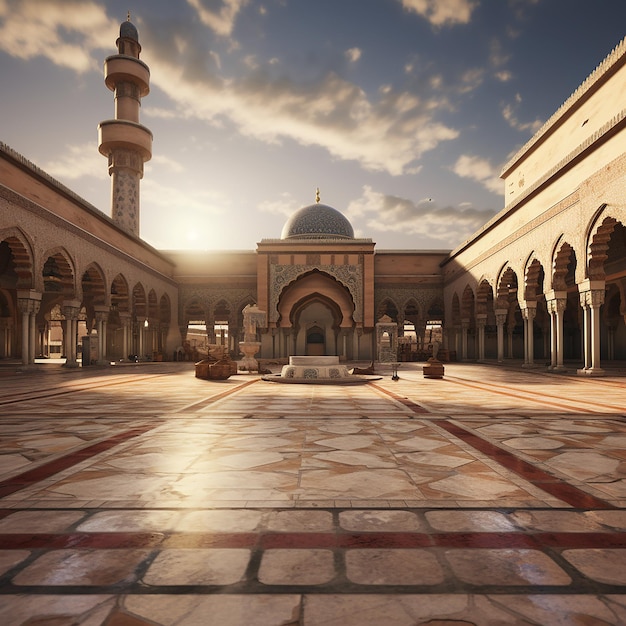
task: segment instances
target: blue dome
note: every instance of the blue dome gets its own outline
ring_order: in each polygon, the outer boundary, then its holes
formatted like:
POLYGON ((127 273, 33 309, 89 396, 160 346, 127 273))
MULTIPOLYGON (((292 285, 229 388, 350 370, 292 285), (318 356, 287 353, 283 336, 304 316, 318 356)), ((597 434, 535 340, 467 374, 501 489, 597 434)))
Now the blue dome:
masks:
POLYGON ((354 231, 349 221, 339 211, 325 204, 317 203, 302 208, 294 213, 285 224, 282 230, 281 239, 329 239, 354 239, 354 231))
POLYGON ((127 38, 132 39, 138 42, 138 32, 135 26, 128 20, 122 23, 120 27, 120 38, 127 38))

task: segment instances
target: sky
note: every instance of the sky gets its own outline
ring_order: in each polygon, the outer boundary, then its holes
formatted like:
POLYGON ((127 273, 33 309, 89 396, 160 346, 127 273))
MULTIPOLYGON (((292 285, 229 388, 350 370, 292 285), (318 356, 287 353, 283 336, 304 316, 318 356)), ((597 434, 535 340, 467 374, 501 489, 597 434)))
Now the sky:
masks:
POLYGON ((141 184, 140 237, 158 249, 254 250, 260 240, 278 238, 289 215, 314 201, 317 187, 322 200, 348 217, 358 238, 371 238, 379 249, 449 250, 456 247, 505 206, 501 169, 626 35, 626 1, 615 0, 0 0, 0 139, 110 217, 110 184, 106 159, 97 150, 97 124, 114 116, 113 95, 103 83, 103 59, 117 53, 115 42, 129 10, 140 35, 141 59, 151 68, 151 92, 142 101, 140 121, 154 133, 153 151, 141 184))

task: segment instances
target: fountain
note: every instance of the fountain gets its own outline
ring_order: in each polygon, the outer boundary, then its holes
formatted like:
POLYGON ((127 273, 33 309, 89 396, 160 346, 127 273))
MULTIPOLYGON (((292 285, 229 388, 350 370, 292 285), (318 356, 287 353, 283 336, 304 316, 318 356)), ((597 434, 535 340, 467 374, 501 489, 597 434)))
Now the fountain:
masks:
POLYGON ((258 371, 259 367, 257 360, 253 357, 259 352, 262 343, 258 341, 257 328, 265 325, 266 319, 266 315, 264 311, 259 310, 256 305, 247 305, 243 310, 244 341, 239 342, 239 347, 244 357, 240 368, 249 372, 258 371))
POLYGON ((288 365, 283 366, 280 374, 265 375, 261 379, 268 381, 285 383, 342 384, 351 384, 369 382, 373 380, 379 380, 381 376, 351 374, 347 366, 340 364, 338 356, 290 356, 288 365))

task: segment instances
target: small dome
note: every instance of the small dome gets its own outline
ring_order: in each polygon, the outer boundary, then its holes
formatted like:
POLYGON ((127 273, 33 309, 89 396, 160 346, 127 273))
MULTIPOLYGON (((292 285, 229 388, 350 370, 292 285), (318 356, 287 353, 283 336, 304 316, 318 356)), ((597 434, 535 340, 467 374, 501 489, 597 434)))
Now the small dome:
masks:
POLYGON ((282 230, 281 239, 323 239, 327 238, 354 239, 354 231, 349 221, 339 211, 325 204, 317 203, 298 209, 285 224, 282 230))
POLYGON ((133 40, 138 41, 138 32, 135 26, 128 20, 121 24, 120 29, 120 38, 128 38, 133 40))

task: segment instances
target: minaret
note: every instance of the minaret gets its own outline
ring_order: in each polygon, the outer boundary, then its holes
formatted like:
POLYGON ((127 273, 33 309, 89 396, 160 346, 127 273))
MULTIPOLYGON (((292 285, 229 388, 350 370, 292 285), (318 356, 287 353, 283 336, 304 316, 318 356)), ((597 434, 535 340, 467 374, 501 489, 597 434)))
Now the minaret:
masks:
POLYGON ((128 233, 139 236, 139 218, 140 204, 139 199, 140 181, 143 176, 143 164, 152 157, 152 134, 150 130, 139 123, 139 111, 142 97, 148 94, 150 73, 147 65, 139 59, 141 48, 136 27, 131 23, 129 12, 127 21, 121 24, 119 37, 116 42, 119 54, 106 58, 104 65, 105 84, 115 94, 115 119, 103 121, 99 126, 99 152, 108 158, 108 167, 111 178, 111 206, 113 220, 128 233))

